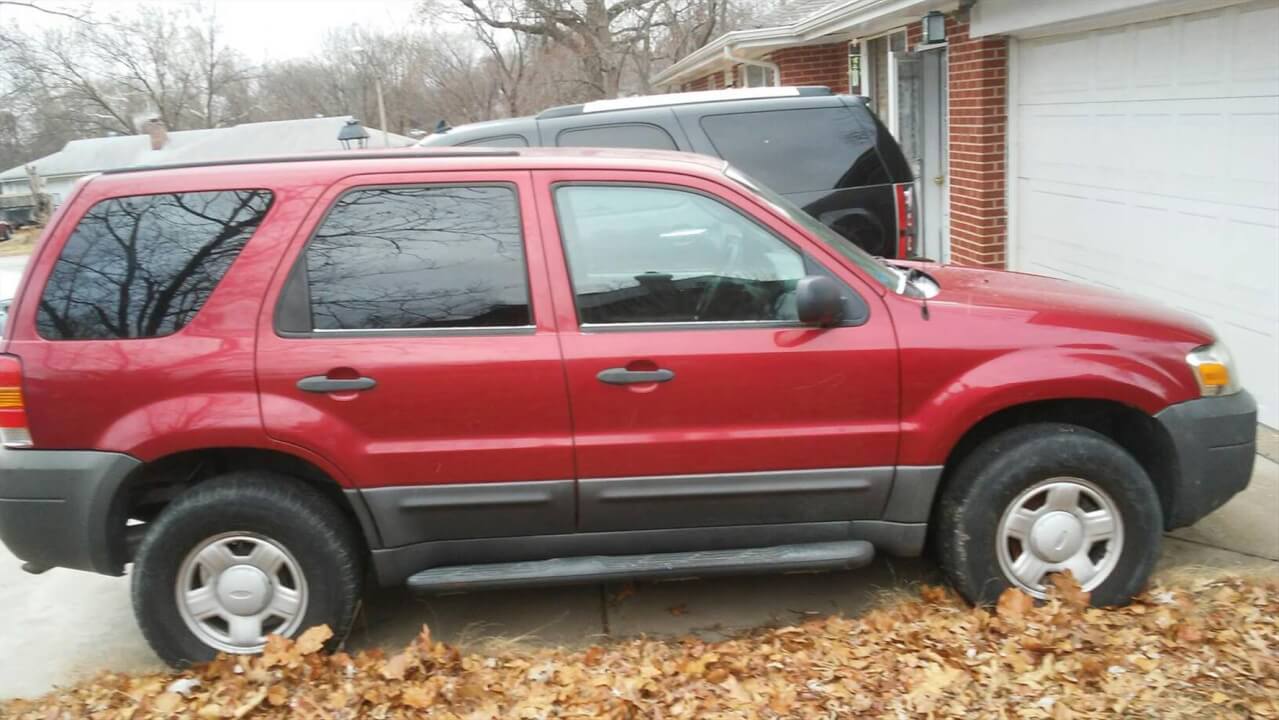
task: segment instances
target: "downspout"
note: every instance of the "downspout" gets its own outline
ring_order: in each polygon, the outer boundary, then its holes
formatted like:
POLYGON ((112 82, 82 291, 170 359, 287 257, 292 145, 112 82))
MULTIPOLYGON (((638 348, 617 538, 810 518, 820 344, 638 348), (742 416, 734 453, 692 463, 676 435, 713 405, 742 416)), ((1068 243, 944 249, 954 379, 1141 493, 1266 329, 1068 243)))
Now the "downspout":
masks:
POLYGON ((726 45, 723 50, 724 58, 733 63, 764 68, 772 70, 773 86, 781 86, 780 73, 780 67, 776 63, 759 60, 751 60, 733 55, 731 46, 726 45))

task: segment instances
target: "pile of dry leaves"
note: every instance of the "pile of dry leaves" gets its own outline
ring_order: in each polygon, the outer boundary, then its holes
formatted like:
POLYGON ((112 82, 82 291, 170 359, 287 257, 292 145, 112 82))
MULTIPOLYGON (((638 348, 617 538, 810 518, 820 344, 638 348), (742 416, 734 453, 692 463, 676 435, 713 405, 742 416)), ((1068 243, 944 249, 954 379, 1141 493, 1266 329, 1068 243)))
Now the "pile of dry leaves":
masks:
POLYGON ((0 716, 26 718, 348 718, 895 718, 1279 717, 1279 581, 1233 578, 1157 586, 1128 608, 1101 610, 1085 607, 1087 596, 1065 579, 1051 600, 1038 606, 1025 595, 1010 590, 993 610, 971 609, 945 590, 925 587, 919 600, 896 603, 855 620, 834 617, 721 641, 635 639, 579 651, 527 649, 492 655, 468 654, 432 639, 427 629, 404 651, 388 658, 378 652, 326 655, 319 650, 330 634, 328 628, 313 628, 295 642, 273 638, 262 657, 221 659, 195 670, 172 675, 108 675, 43 698, 0 705, 0 716))

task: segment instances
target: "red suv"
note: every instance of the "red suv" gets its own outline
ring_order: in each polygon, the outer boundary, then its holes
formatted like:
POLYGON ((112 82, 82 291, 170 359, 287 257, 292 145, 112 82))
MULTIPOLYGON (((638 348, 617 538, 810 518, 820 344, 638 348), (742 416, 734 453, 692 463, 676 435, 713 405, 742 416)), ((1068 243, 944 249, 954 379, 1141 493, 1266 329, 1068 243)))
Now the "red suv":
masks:
POLYGON ((119 575, 130 562, 137 621, 158 655, 175 663, 262 649, 266 637, 328 622, 340 636, 351 624, 366 577, 427 592, 647 577, 855 568, 879 553, 917 556, 929 544, 960 593, 986 603, 1011 585, 1042 596, 1049 574, 1070 571, 1099 604, 1123 603, 1147 581, 1164 530, 1194 522, 1247 485, 1253 460, 1255 409, 1224 348, 1200 321, 1112 293, 1039 276, 877 260, 718 159, 658 151, 413 150, 112 172, 82 182, 49 226, 17 294, 0 357, 0 537, 33 573, 57 566, 119 575))

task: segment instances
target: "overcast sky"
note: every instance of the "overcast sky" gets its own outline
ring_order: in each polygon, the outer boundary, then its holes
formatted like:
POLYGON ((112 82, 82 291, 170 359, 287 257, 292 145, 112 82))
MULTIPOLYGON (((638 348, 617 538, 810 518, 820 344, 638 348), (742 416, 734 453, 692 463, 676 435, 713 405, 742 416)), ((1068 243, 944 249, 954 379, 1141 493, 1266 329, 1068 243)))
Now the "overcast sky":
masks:
MULTIPOLYGON (((396 29, 414 20, 416 0, 206 0, 214 7, 228 42, 253 61, 274 60, 310 55, 319 49, 321 40, 327 30, 355 24, 384 29, 396 29)), ((35 0, 41 6, 62 9, 76 9, 89 5, 95 13, 108 14, 115 12, 127 14, 140 4, 159 4, 181 0, 173 0, 35 0)), ((38 12, 9 6, 0 6, 0 26, 14 20, 24 26, 34 23, 45 26, 65 21, 38 12)))

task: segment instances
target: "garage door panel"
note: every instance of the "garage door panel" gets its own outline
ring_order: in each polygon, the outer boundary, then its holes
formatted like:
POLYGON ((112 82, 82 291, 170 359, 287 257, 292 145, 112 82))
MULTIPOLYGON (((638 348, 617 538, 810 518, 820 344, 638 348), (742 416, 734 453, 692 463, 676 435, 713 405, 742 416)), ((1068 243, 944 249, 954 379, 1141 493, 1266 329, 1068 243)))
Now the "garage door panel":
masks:
POLYGON ((1021 43, 1016 73, 1020 104, 1105 102, 1162 99, 1184 99, 1274 95, 1279 93, 1279 44, 1274 33, 1279 24, 1279 8, 1253 5, 1166 19, 1074 35, 1049 37, 1021 43))
POLYGON ((1279 208, 1279 97, 1114 102, 1098 104, 1021 105, 1018 109, 1021 135, 1017 173, 1019 178, 1071 182, 1120 190, 1140 190, 1192 200, 1198 199, 1263 208, 1279 208))

